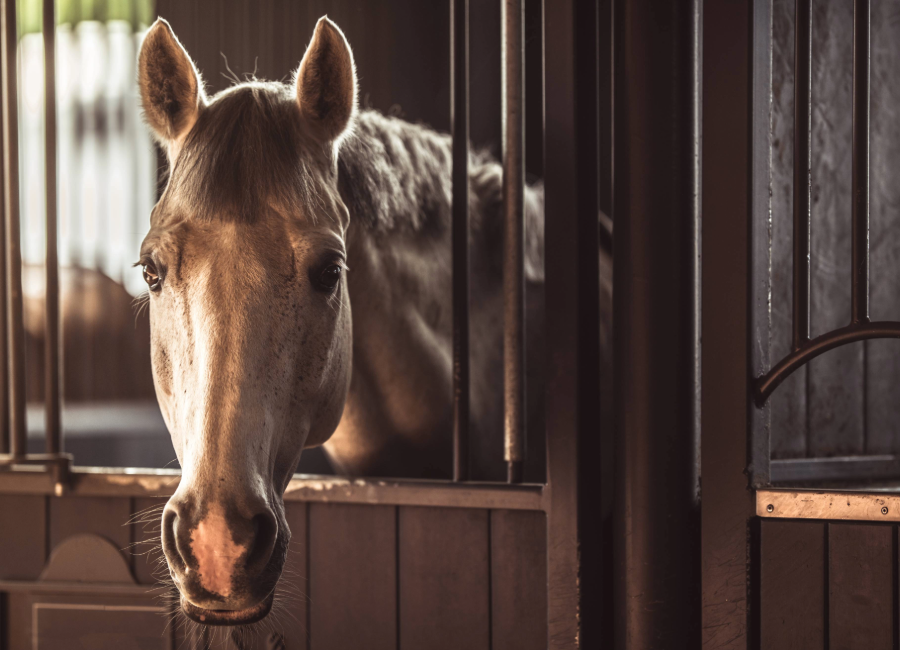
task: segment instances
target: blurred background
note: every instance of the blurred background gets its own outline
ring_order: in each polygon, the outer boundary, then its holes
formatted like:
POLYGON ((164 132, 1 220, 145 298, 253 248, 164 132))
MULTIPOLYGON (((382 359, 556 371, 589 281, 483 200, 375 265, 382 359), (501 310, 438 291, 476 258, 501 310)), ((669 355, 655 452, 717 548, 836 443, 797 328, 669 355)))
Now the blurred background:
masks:
MULTIPOLYGON (((64 446, 81 466, 178 467, 174 452, 156 403, 151 377, 148 316, 133 305, 145 288, 139 269, 133 268, 167 164, 142 122, 136 84, 136 63, 142 35, 158 15, 167 19, 201 71, 209 96, 233 84, 233 77, 288 80, 300 62, 316 21, 326 14, 343 29, 354 51, 359 75, 361 104, 448 132, 450 125, 450 5, 416 0, 311 0, 303 2, 271 0, 57 0, 58 208, 63 340, 62 375, 64 446)), ((29 450, 40 451, 43 445, 44 178, 44 87, 40 0, 18 0, 19 34, 19 103, 21 211, 26 307, 29 450)), ((490 0, 472 0, 470 7, 470 126, 473 145, 500 154, 500 3, 490 0)), ((526 1, 526 132, 527 170, 531 180, 541 177, 543 164, 540 0, 526 1)), ((304 452, 299 471, 327 474, 331 469, 320 450, 304 452)))

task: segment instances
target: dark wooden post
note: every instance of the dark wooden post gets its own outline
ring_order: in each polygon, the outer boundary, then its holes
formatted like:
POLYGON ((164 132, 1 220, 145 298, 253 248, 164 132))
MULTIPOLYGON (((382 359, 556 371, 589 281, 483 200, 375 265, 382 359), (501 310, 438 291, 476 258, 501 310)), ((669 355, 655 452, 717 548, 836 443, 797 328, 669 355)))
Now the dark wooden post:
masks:
POLYGON ((751 76, 754 70, 752 39, 754 29, 766 29, 763 2, 740 1, 729 3, 705 2, 703 21, 703 138, 702 161, 703 257, 702 290, 703 299, 702 426, 702 573, 703 589, 702 648, 748 648, 748 524, 753 514, 753 500, 745 471, 748 459, 748 415, 752 375, 749 360, 750 217, 752 202, 751 136, 752 130, 751 76))
POLYGON ((700 54, 702 9, 700 0, 659 3, 649 0, 623 0, 615 4, 615 132, 614 343, 617 461, 616 465, 615 568, 616 648, 636 649, 699 648, 701 622, 699 484, 700 295, 699 290, 700 234, 700 54))
POLYGON ((599 109, 598 105, 599 3, 588 0, 562 0, 545 6, 545 117, 546 311, 548 384, 546 398, 548 485, 549 648, 599 647, 601 640, 601 534, 599 456, 600 452, 599 247, 599 109))

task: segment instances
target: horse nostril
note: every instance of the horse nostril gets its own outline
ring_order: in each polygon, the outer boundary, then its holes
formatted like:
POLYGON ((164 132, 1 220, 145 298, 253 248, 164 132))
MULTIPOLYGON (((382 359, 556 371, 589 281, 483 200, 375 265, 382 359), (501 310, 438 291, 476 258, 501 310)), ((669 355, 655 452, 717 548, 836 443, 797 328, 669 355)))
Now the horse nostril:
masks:
POLYGON ((252 520, 254 534, 247 557, 246 566, 248 573, 252 575, 263 571, 267 565, 272 555, 276 542, 278 531, 278 526, 274 514, 267 508, 265 511, 254 516, 252 520))
POLYGON ((173 569, 179 572, 184 572, 186 569, 186 563, 181 551, 182 543, 179 542, 178 535, 178 528, 179 518, 176 509, 168 504, 164 511, 162 523, 162 543, 164 554, 170 565, 173 569))

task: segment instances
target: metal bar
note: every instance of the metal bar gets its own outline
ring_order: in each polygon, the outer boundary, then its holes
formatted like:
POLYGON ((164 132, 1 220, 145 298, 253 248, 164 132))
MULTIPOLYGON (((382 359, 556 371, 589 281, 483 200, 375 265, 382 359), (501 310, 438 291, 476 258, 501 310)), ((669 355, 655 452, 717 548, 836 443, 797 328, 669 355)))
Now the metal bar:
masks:
POLYGON ((55 43, 55 0, 43 0, 43 28, 45 75, 45 161, 46 259, 45 263, 46 281, 45 312, 45 418, 46 453, 57 454, 62 450, 60 406, 60 335, 59 278, 57 236, 57 173, 55 43))
POLYGON ((0 0, 0 66, 2 70, 2 114, 5 210, 6 216, 8 327, 8 350, 11 453, 13 457, 25 456, 27 449, 25 410, 25 377, 23 303, 21 273, 21 246, 19 221, 18 159, 17 104, 17 32, 15 0, 0 0))
POLYGON ((886 338, 900 338, 900 323, 887 321, 854 324, 829 332, 810 341, 781 360, 765 375, 757 379, 755 391, 757 405, 762 405, 776 388, 792 373, 807 362, 823 353, 840 346, 859 341, 886 338))
POLYGON ((869 321, 869 264, 870 250, 869 233, 870 187, 869 169, 870 157, 870 39, 871 16, 870 0, 854 0, 854 40, 852 166, 852 308, 851 323, 864 323, 869 321))
POLYGON ((792 490, 758 490, 756 494, 756 515, 765 518, 779 518, 895 522, 900 521, 900 495, 876 492, 792 490))
POLYGON ((691 446, 696 455, 689 463, 692 472, 691 481, 694 502, 699 512, 700 492, 701 406, 702 388, 702 192, 702 71, 702 0, 688 0, 684 6, 690 13, 690 23, 682 28, 688 33, 688 58, 686 86, 690 89, 688 111, 690 118, 688 151, 686 157, 690 159, 690 173, 684 184, 690 189, 690 199, 686 210, 689 215, 690 250, 688 290, 692 304, 689 312, 690 334, 684 345, 690 355, 691 361, 689 376, 691 388, 689 399, 690 410, 691 446))
POLYGON ((468 34, 468 0, 451 0, 451 107, 452 157, 452 245, 453 267, 453 480, 466 481, 469 475, 469 419, 470 415, 469 346, 469 261, 468 249, 469 229, 468 198, 469 96, 468 34))
MULTIPOLYGON (((5 182, 0 182, 0 240, 0 453, 8 455, 11 445, 11 431, 9 427, 10 416, 9 409, 9 373, 7 340, 8 310, 7 285, 5 278, 7 248, 6 243, 6 228, 7 212, 5 208, 5 182)), ((3 148, 3 130, 0 126, 0 152, 3 148)), ((0 155, 0 169, 5 169, 5 165, 0 155)), ((0 109, 0 124, 2 124, 2 109, 0 109)), ((0 92, 0 100, 2 100, 2 92, 0 92)))
POLYGON ((795 101, 793 179, 793 335, 792 339, 793 349, 798 349, 810 338, 810 240, 811 152, 810 143, 811 121, 811 64, 812 56, 811 35, 812 31, 811 0, 796 0, 795 11, 795 74, 794 83, 795 101))
POLYGON ((525 336, 524 243, 524 177, 525 155, 524 122, 524 0, 503 0, 501 5, 503 48, 502 82, 503 86, 503 186, 505 233, 503 268, 504 307, 504 458, 508 466, 508 482, 515 483, 522 481, 522 469, 526 451, 525 424, 525 336))

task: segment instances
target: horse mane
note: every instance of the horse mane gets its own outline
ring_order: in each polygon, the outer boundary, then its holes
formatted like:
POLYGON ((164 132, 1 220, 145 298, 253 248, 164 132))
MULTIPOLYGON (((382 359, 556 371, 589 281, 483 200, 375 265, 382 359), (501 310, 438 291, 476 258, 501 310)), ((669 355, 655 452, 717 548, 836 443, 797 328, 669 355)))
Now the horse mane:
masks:
MULTIPOLYGON (((338 160, 340 193, 353 219, 361 220, 368 229, 378 232, 406 231, 436 236, 449 231, 451 220, 451 196, 452 142, 450 137, 423 125, 415 124, 371 110, 359 112, 353 133, 342 144, 338 160)), ((482 248, 498 273, 502 262, 497 252, 502 249, 503 228, 502 215, 502 168, 487 151, 471 150, 469 160, 470 206, 470 226, 475 245, 482 248)), ((537 281, 543 280, 543 186, 539 183, 526 188, 525 207, 526 211, 525 246, 526 278, 537 281)))
POLYGON ((438 234, 449 225, 451 188, 450 176, 451 154, 449 138, 423 126, 417 125, 370 110, 363 110, 358 115, 353 132, 342 144, 338 161, 340 193, 353 218, 359 218, 370 229, 381 231, 405 230, 417 232, 425 229, 438 234))
MULTIPOLYGON (((216 95, 202 112, 186 141, 171 176, 167 190, 191 207, 192 218, 208 221, 225 220, 252 223, 261 217, 260 205, 272 205, 287 214, 303 214, 315 219, 317 199, 316 155, 320 161, 331 155, 329 150, 305 134, 292 87, 278 82, 252 81, 238 84, 216 95)), ((350 133, 342 139, 337 162, 339 192, 352 217, 368 230, 383 233, 399 231, 437 237, 449 231, 451 219, 451 190, 452 146, 450 137, 423 126, 365 109, 358 114, 350 133)), ((485 151, 470 152, 470 225, 474 240, 498 266, 503 234, 502 215, 502 167, 485 151)), ((543 278, 543 188, 539 185, 526 188, 526 277, 538 280, 543 278)))

